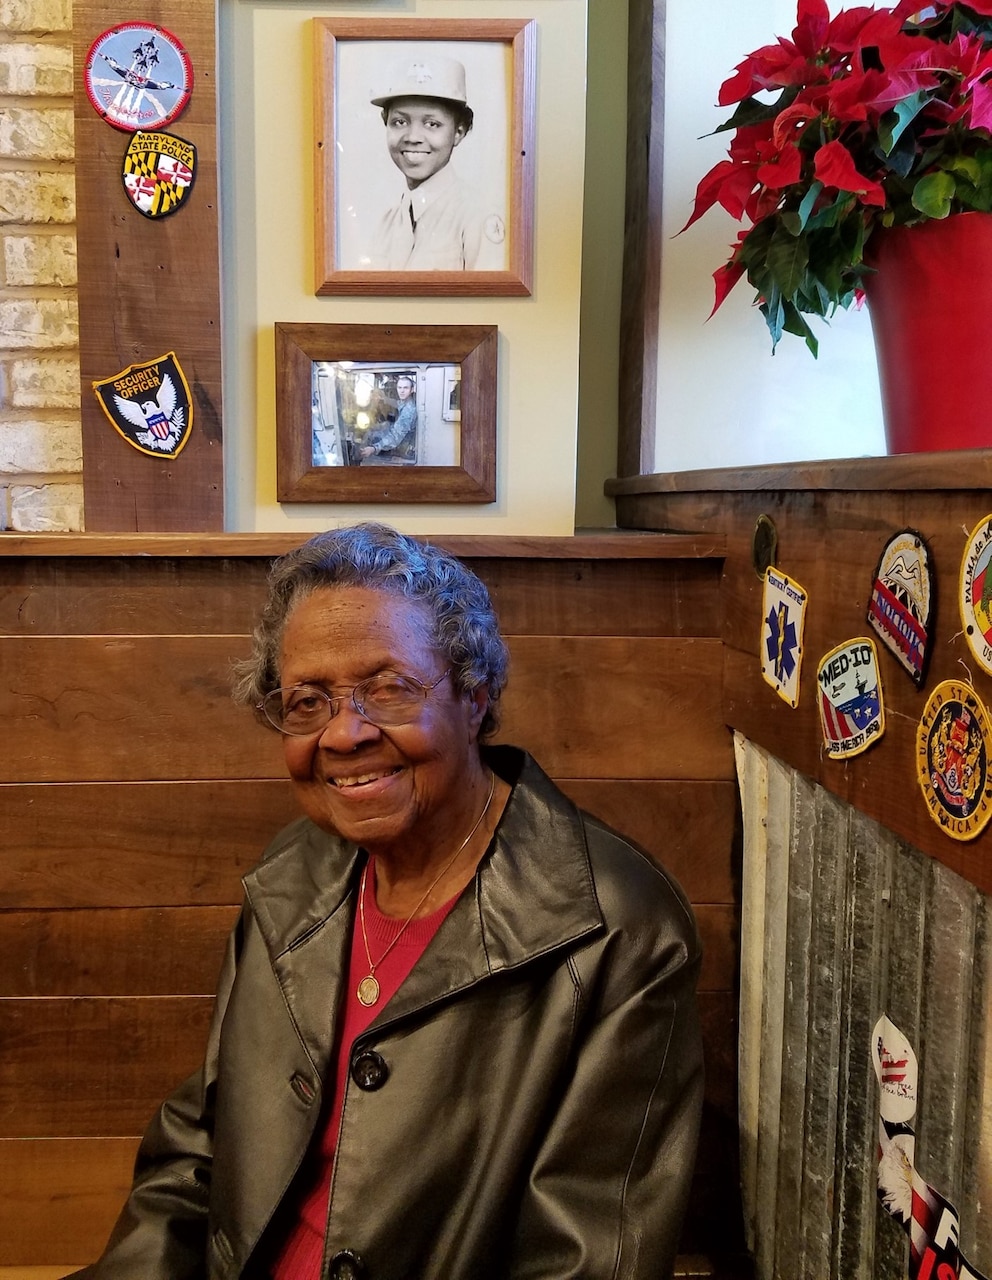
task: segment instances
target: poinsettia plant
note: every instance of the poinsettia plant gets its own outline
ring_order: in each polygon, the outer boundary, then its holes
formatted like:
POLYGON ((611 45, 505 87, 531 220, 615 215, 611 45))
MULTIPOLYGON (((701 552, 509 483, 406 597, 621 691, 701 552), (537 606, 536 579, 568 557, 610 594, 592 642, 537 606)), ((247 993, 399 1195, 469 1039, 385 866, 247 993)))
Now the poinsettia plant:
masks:
POLYGON ((914 224, 969 210, 992 211, 992 0, 921 5, 921 0, 902 0, 891 8, 857 7, 830 16, 826 0, 799 0, 797 24, 790 39, 781 38, 746 57, 720 89, 719 105, 737 107, 720 131, 734 131, 728 155, 700 181, 689 226, 716 203, 750 226, 741 232, 728 262, 716 271, 716 310, 742 275, 753 285, 775 347, 783 332, 800 335, 815 356, 818 344, 805 315, 825 317, 862 299, 870 267, 864 256, 871 237, 884 228, 914 224))

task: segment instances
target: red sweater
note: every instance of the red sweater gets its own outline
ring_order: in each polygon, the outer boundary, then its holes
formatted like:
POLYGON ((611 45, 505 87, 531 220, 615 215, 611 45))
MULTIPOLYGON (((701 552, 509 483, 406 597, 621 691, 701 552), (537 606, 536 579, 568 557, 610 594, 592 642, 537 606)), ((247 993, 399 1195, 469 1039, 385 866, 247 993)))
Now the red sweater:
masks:
POLYGON ((377 1004, 366 1008, 357 998, 357 986, 370 971, 357 912, 343 999, 343 1022, 339 1040, 333 1093, 326 1094, 322 1119, 302 1168, 280 1208, 281 1229, 271 1268, 272 1280, 319 1280, 328 1208, 329 1191, 338 1130, 354 1040, 367 1028, 411 971, 457 899, 452 898, 431 915, 411 921, 403 931, 403 921, 380 914, 375 901, 375 862, 372 858, 366 887, 365 918, 369 949, 374 960, 383 955, 402 929, 402 935, 378 966, 374 973, 381 989, 377 1004))

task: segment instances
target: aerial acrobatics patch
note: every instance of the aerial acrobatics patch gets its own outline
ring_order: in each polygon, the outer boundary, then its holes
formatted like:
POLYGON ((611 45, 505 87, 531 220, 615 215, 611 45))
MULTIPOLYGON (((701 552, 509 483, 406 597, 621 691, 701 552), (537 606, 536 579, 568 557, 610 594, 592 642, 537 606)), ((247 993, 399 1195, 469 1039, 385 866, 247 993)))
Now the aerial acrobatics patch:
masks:
POLYGON ((923 536, 911 529, 905 529, 893 536, 884 547, 875 573, 866 620, 919 687, 923 685, 931 646, 934 587, 930 553, 923 536))
POLYGON ((805 589, 774 567, 770 565, 765 571, 762 606, 762 623, 760 653, 762 677, 794 709, 799 702, 799 682, 802 659, 802 639, 807 598, 805 589))
POLYGON ((176 211, 189 193, 194 181, 196 165, 196 150, 193 144, 169 133, 137 131, 133 136, 124 155, 122 179, 128 197, 137 210, 150 219, 162 218, 176 211))
POLYGON ((963 556, 960 581, 960 608, 963 628, 971 651, 986 671, 992 673, 992 571, 992 514, 984 519, 971 533, 963 556))
POLYGON ((817 673, 820 717, 828 757, 842 759, 862 753, 884 733, 884 710, 876 647, 869 637, 858 637, 835 647, 820 660, 817 673))
POLYGON ((135 449, 152 457, 175 457, 185 446, 192 426, 193 408, 189 385, 174 352, 170 352, 144 364, 133 364, 114 376, 92 384, 101 406, 114 427, 135 449))
POLYGON ((193 72, 189 54, 176 37, 163 28, 148 23, 128 22, 104 31, 91 45, 84 65, 84 78, 87 94, 95 110, 111 125, 124 131, 153 130, 166 126, 178 117, 189 101, 192 92, 193 72))
POLYGON ((992 726, 986 709, 972 687, 960 681, 950 680, 939 684, 930 695, 917 731, 917 774, 928 810, 934 820, 951 838, 968 841, 978 835, 992 816, 992 780, 990 776, 990 758, 992 754, 992 726))

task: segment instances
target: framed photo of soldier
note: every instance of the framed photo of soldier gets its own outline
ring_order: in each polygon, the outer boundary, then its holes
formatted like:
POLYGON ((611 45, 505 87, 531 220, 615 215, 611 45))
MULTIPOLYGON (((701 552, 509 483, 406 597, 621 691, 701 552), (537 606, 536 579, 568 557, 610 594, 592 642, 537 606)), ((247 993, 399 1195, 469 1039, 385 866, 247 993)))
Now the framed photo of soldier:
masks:
POLYGON ((276 368, 277 493, 280 502, 450 502, 485 503, 495 501, 496 450, 497 330, 495 326, 275 324, 276 368))
POLYGON ((532 20, 476 19, 315 19, 315 290, 317 294, 435 295, 526 295, 531 292, 533 261, 534 151, 536 23, 532 20))

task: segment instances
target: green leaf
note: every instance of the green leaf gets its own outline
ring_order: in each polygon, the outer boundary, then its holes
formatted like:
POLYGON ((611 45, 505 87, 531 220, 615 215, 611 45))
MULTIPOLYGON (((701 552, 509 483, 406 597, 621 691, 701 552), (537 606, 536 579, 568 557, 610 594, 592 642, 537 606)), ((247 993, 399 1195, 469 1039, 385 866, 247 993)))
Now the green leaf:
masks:
POLYGON ((794 100, 799 91, 799 86, 785 88, 775 103, 768 104, 753 97, 745 98, 740 102, 731 118, 714 130, 714 134, 766 122, 775 119, 780 112, 794 100))
POLYGON ((810 182, 810 187, 799 208, 798 214, 801 228, 805 228, 809 219, 816 201, 823 189, 823 183, 817 180, 810 182))
POLYGON ((803 229, 803 222, 798 212, 785 210, 780 214, 780 224, 784 230, 794 237, 798 237, 801 233, 803 229))
POLYGON ((809 244, 805 239, 790 235, 787 231, 775 232, 769 245, 767 257, 767 265, 777 286, 785 298, 791 298, 800 288, 809 260, 809 244))
POLYGON ((890 111, 885 113, 879 122, 878 135, 881 148, 886 157, 890 154, 904 132, 933 95, 921 90, 904 98, 890 111))
POLYGON ((812 330, 798 309, 790 303, 785 305, 785 316, 783 327, 785 331, 803 338, 814 359, 818 357, 818 341, 812 330))
POLYGON ((953 176, 945 171, 940 171, 923 176, 915 186, 912 197, 912 205, 920 212, 931 219, 943 219, 949 215, 956 188, 953 176))

